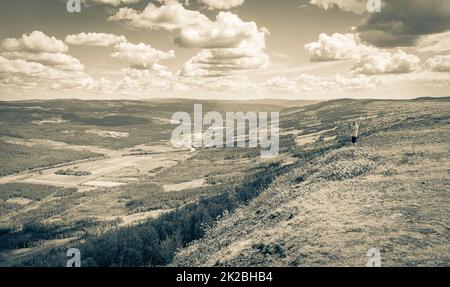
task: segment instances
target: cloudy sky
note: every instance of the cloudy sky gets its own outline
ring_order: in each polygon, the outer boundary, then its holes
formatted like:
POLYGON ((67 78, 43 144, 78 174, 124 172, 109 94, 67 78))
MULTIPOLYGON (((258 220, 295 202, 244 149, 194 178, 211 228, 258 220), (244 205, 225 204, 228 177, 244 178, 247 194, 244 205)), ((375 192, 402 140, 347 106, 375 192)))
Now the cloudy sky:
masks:
POLYGON ((0 100, 44 99, 51 98, 111 99, 116 98, 134 99, 169 98, 241 99, 264 98, 293 99, 370 98, 385 98, 396 99, 426 96, 450 96, 450 0, 381 0, 381 12, 367 10, 367 1, 372 9, 378 0, 108 0, 82 0, 81 13, 69 13, 66 8, 67 0, 1 0, 0 5, 0 100))

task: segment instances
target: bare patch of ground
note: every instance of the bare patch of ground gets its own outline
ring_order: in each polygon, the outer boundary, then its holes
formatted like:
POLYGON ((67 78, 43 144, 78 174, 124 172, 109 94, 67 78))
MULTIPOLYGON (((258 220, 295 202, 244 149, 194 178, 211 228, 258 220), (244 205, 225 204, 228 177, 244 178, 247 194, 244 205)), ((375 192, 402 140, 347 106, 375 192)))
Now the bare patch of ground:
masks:
POLYGON ((114 187, 126 184, 124 183, 108 181, 94 180, 93 181, 89 181, 82 184, 82 185, 86 186, 95 187, 106 187, 106 188, 110 187, 114 187))
POLYGON ((119 226, 128 226, 140 223, 145 221, 148 219, 152 218, 156 218, 165 213, 170 212, 170 210, 152 210, 154 211, 144 212, 122 216, 120 218, 122 222, 119 226))
POLYGON ((20 205, 24 206, 28 205, 33 202, 33 200, 25 198, 19 197, 14 197, 16 198, 11 198, 6 200, 7 203, 11 203, 20 205))
MULTIPOLYGON (((295 142, 297 146, 303 146, 311 144, 318 140, 322 135, 331 131, 333 131, 337 128, 335 128, 331 129, 323 130, 319 132, 311 133, 304 135, 300 135, 295 138, 295 142)), ((324 137, 324 141, 327 141, 332 140, 336 137, 334 136, 330 137, 324 137)))
POLYGON ((63 119, 59 117, 54 117, 56 118, 52 118, 36 121, 32 121, 32 123, 37 125, 50 124, 60 124, 65 122, 69 122, 67 120, 63 120, 63 119))
POLYGON ((119 185, 136 180, 127 181, 123 178, 138 178, 143 176, 147 176, 154 170, 160 168, 166 168, 174 165, 187 158, 185 154, 181 153, 176 153, 140 155, 126 155, 127 151, 118 151, 110 154, 110 158, 101 159, 93 161, 88 161, 71 165, 67 165, 66 168, 85 171, 90 173, 89 175, 79 176, 64 175, 56 174, 59 168, 52 168, 44 170, 31 174, 22 180, 23 182, 50 185, 64 187, 78 187, 80 191, 84 191, 85 187, 110 187, 119 185))
POLYGON ((191 181, 178 184, 163 185, 163 189, 168 192, 175 191, 179 191, 187 189, 195 188, 200 187, 205 185, 205 180, 203 179, 196 179, 198 180, 193 180, 191 181))
POLYGON ((111 138, 118 139, 125 138, 129 137, 129 133, 125 132, 107 131, 103 130, 91 129, 92 130, 87 130, 86 133, 89 133, 97 135, 101 137, 107 138, 111 138))

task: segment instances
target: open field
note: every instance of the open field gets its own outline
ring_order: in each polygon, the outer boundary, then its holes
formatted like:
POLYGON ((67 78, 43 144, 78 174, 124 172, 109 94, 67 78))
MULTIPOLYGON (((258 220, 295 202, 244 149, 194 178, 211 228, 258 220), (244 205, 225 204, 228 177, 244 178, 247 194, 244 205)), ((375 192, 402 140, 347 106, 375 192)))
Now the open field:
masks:
POLYGON ((81 176, 61 175, 55 173, 61 168, 53 168, 44 170, 32 175, 23 181, 29 183, 42 184, 67 187, 78 187, 79 191, 85 191, 84 187, 112 187, 117 185, 116 183, 127 183, 141 177, 146 176, 155 169, 162 168, 166 168, 177 164, 178 161, 182 161, 190 156, 186 153, 175 152, 171 154, 140 156, 129 156, 125 154, 129 151, 125 151, 122 153, 118 152, 105 159, 64 166, 64 168, 81 171, 89 173, 89 175, 81 176))

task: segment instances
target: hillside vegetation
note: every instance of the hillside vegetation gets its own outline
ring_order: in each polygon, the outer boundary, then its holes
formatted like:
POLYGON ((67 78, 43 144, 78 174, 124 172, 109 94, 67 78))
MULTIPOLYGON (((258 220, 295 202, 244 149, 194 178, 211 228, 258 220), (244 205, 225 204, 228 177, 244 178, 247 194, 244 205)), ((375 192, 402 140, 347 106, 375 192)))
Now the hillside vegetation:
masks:
MULTIPOLYGON (((357 109, 361 114, 358 119, 363 130, 363 137, 357 147, 345 145, 319 153, 313 160, 301 162, 297 167, 276 179, 270 186, 248 205, 243 206, 228 214, 207 231, 203 238, 192 243, 176 255, 173 265, 178 266, 365 266, 369 259, 366 255, 369 249, 376 248, 381 251, 382 266, 450 266, 449 242, 450 186, 449 149, 450 145, 449 100, 434 101, 418 100, 405 102, 370 101, 365 103, 352 101, 321 104, 307 107, 301 111, 290 112, 291 125, 298 127, 302 114, 314 119, 330 119, 337 123, 337 113, 348 114, 350 109, 357 109)), ((324 144, 317 142, 303 148, 307 149, 324 144)))
MULTIPOLYGON (((88 189, 82 192, 73 188, 54 188, 11 181, 0 186, 5 193, 0 201, 0 266, 65 266, 67 248, 81 248, 83 266, 311 266, 337 265, 365 266, 368 260, 367 251, 375 247, 381 251, 383 265, 390 266, 450 265, 448 256, 449 208, 449 122, 450 98, 426 99, 403 101, 369 100, 337 100, 297 107, 285 105, 280 118, 280 153, 275 159, 261 159, 259 148, 223 148, 201 149, 185 154, 168 152, 160 156, 151 154, 152 140, 166 139, 173 126, 155 124, 163 118, 167 120, 172 112, 192 107, 194 102, 88 102, 83 105, 76 101, 58 102, 40 102, 33 117, 50 118, 39 113, 56 113, 64 119, 64 123, 36 125, 36 130, 44 131, 50 139, 68 144, 90 144, 104 147, 91 149, 109 155, 119 153, 118 160, 128 159, 130 151, 150 151, 138 156, 147 163, 160 163, 148 168, 137 166, 107 173, 100 180, 124 181, 123 185, 88 189), (355 148, 349 143, 348 122, 356 119, 360 126, 361 140, 355 148), (92 130, 105 130, 109 133, 89 133, 89 137, 77 139, 77 134, 92 130), (99 122, 82 121, 76 117, 95 118, 103 113, 108 124, 99 117, 99 122), (101 139, 102 135, 125 135, 129 137, 101 139), (120 120, 105 114, 141 119, 120 120), (123 151, 109 149, 133 146, 123 151)), ((204 110, 233 111, 269 111, 282 106, 233 102, 208 102, 204 110)), ((37 137, 33 129, 23 130, 31 119, 3 131, 6 138, 18 138, 18 132, 30 139, 37 137)), ((92 171, 117 161, 98 161, 74 169, 78 171, 92 171)), ((17 102, 3 109, 17 109, 17 102)), ((69 180, 78 180, 81 176, 72 176, 69 180)), ((14 117, 14 112, 7 112, 8 117, 14 117)), ((79 164, 64 168, 75 168, 79 164)))

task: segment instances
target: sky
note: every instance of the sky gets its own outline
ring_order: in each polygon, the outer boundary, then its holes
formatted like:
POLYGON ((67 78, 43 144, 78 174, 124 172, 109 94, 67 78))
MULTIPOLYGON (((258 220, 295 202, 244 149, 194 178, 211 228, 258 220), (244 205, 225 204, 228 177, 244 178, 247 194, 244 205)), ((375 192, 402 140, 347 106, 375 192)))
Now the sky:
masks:
POLYGON ((68 12, 67 1, 75 8, 77 0, 1 0, 0 5, 0 100, 53 99, 58 98, 105 99, 195 98, 202 99, 259 99, 263 98, 316 100, 340 98, 371 98, 400 99, 430 96, 450 96, 450 0, 160 0, 80 0, 81 12, 68 12))

